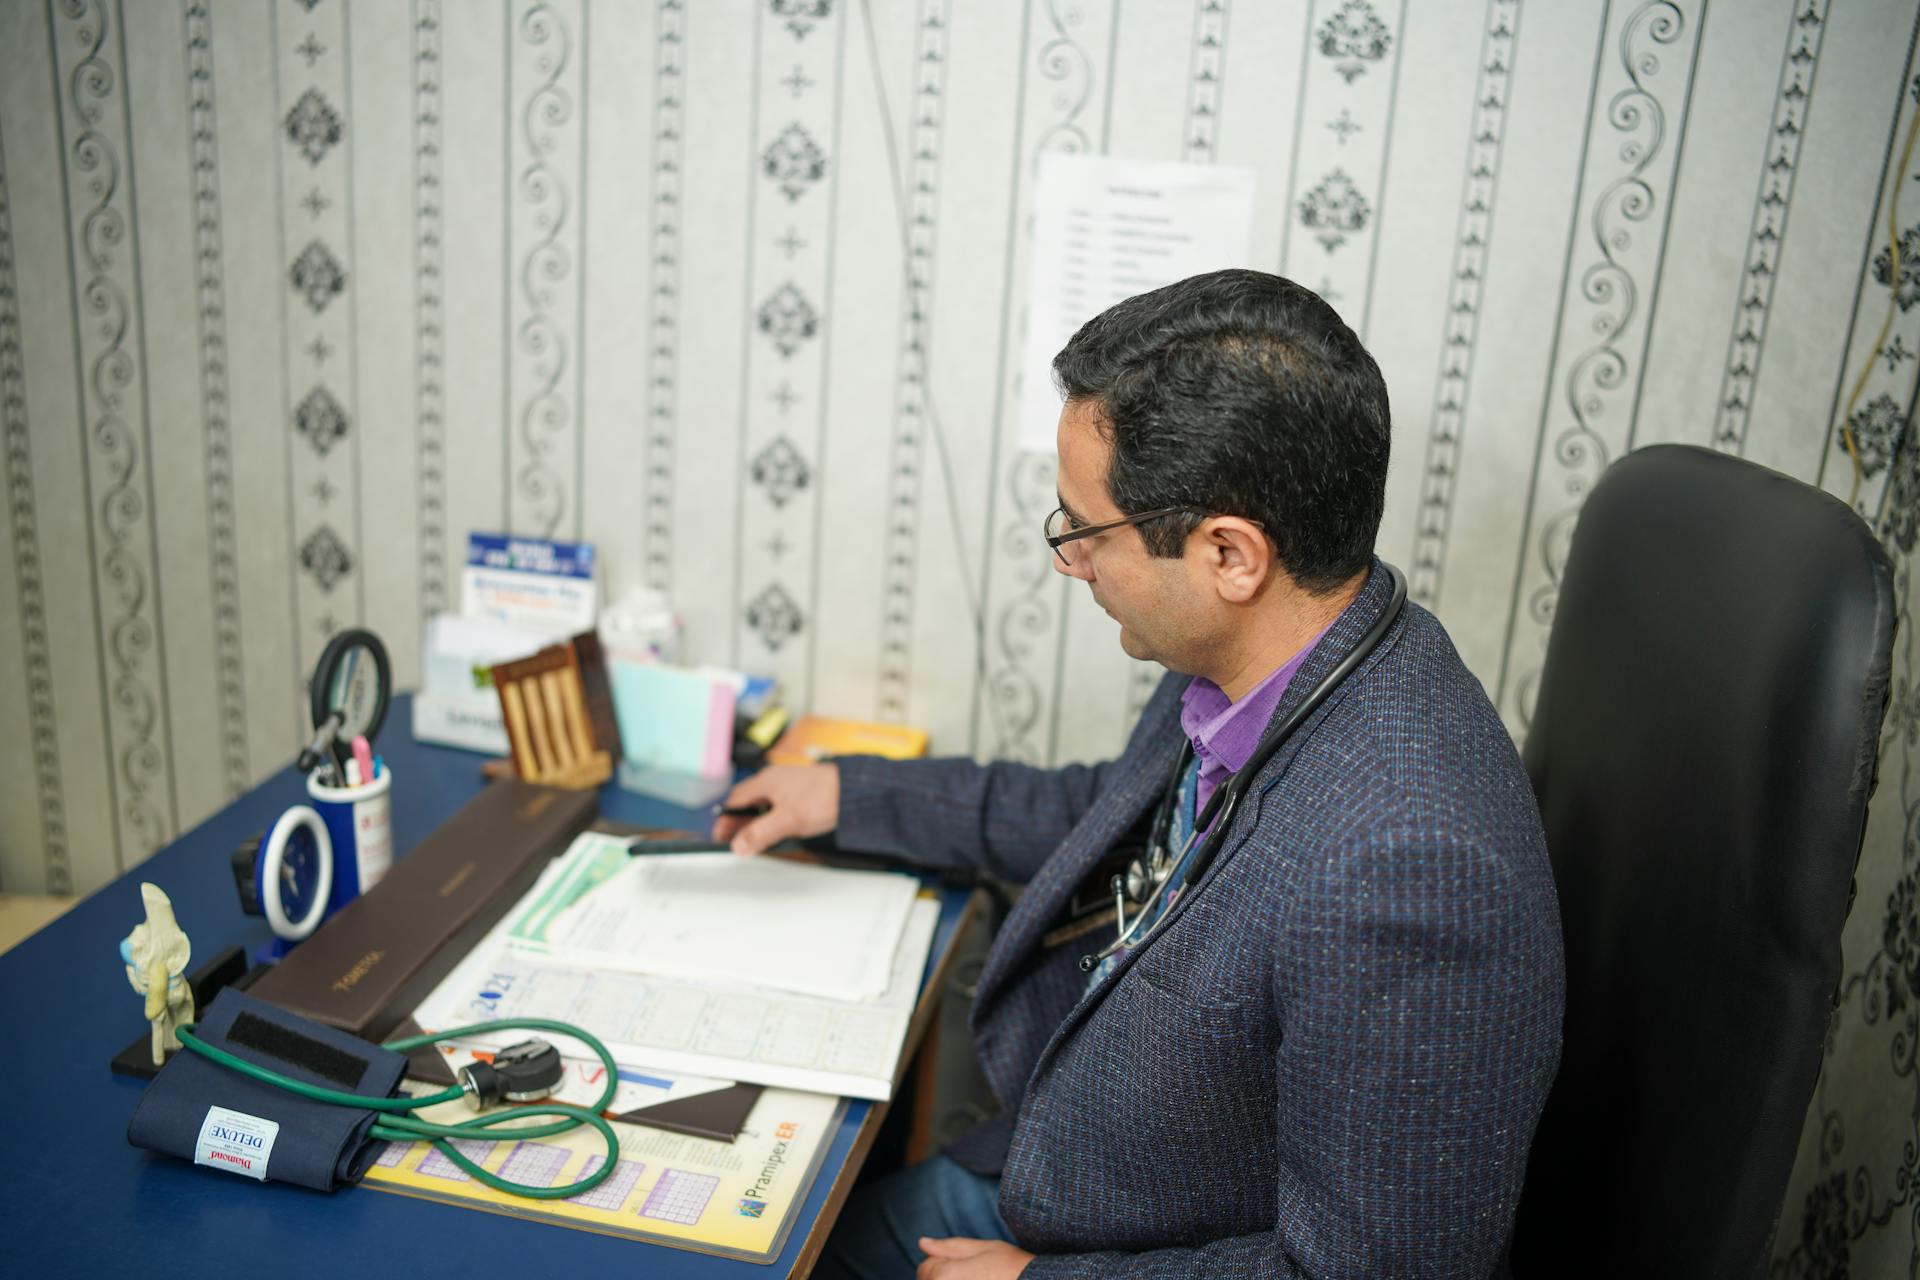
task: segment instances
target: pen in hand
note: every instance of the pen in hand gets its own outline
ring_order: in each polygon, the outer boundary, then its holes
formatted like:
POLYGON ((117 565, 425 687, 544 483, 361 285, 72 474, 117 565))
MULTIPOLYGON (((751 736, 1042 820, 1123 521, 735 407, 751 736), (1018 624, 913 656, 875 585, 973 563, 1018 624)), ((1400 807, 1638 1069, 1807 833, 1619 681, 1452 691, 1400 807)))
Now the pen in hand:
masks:
POLYGON ((727 852, 727 846, 711 839, 655 839, 647 837, 637 837, 628 842, 627 851, 630 856, 649 856, 683 854, 712 854, 727 852))
MULTIPOLYGON (((658 839, 639 837, 630 842, 628 850, 630 856, 691 853, 710 853, 723 851, 728 846, 712 839, 658 839)), ((747 804, 718 807, 718 816, 751 819, 762 817, 773 809, 769 802, 756 802, 747 804)))
POLYGON ((713 824, 713 837, 726 841, 734 853, 750 857, 788 840, 803 840, 831 832, 837 826, 839 802, 839 768, 833 763, 794 766, 773 765, 737 785, 724 799, 713 824))

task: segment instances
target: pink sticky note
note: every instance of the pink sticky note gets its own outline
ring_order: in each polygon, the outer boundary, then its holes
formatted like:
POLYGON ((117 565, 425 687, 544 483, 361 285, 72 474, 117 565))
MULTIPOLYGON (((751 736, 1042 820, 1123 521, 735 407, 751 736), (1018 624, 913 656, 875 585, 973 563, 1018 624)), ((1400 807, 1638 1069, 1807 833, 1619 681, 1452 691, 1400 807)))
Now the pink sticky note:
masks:
POLYGON ((707 777, 724 777, 731 772, 735 695, 731 685, 715 680, 711 687, 705 754, 702 772, 707 777))

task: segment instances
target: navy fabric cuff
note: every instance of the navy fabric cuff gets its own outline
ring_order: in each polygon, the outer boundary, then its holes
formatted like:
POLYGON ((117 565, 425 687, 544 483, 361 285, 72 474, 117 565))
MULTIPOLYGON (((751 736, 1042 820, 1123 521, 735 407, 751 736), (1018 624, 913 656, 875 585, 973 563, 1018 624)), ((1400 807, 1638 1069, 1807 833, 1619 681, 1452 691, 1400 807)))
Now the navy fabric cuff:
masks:
MULTIPOLYGON (((174 1055, 148 1087, 129 1121, 128 1140, 132 1145, 248 1176, 330 1191, 359 1180, 376 1155, 369 1134, 375 1112, 314 1101, 251 1078, 185 1049, 174 1055)), ((230 988, 216 998, 194 1031, 198 1038, 247 1061, 305 1083, 374 1098, 394 1096, 407 1064, 404 1056, 292 1014, 230 988)))
POLYGON ((897 763, 876 756, 841 756, 834 760, 839 776, 839 803, 834 841, 842 850, 892 855, 901 853, 891 835, 890 820, 892 816, 884 780, 890 768, 897 768, 897 763))

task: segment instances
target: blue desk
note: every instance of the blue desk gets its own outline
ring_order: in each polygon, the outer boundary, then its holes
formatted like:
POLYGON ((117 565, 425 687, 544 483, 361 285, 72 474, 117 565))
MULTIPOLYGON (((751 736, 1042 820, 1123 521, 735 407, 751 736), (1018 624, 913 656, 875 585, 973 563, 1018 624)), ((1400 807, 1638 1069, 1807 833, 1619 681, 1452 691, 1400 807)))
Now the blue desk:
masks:
MULTIPOLYGON (((143 916, 137 884, 148 879, 168 892, 200 964, 233 943, 253 949, 270 939, 264 922, 240 913, 228 866, 230 850, 305 796, 300 778, 289 768, 266 781, 0 959, 0 987, 10 1016, 8 1090, 0 1162, 0 1273, 23 1276, 194 1275, 230 1272, 335 1280, 354 1275, 489 1275, 498 1267, 538 1269, 523 1274, 582 1277, 632 1275, 693 1280, 803 1275, 811 1266, 887 1110, 883 1104, 852 1102, 776 1265, 763 1266, 471 1211, 359 1187, 328 1195, 272 1183, 259 1185, 129 1147, 124 1129, 144 1084, 109 1074, 108 1059, 146 1027, 117 955, 117 943, 143 916)), ((483 787, 477 755, 414 743, 409 703, 399 699, 379 747, 393 771, 395 848, 409 850, 483 787)), ((927 1030, 955 941, 974 905, 967 890, 948 889, 907 1047, 910 1055, 927 1030)), ((710 816, 608 787, 600 797, 603 818, 637 825, 705 830, 710 816)))

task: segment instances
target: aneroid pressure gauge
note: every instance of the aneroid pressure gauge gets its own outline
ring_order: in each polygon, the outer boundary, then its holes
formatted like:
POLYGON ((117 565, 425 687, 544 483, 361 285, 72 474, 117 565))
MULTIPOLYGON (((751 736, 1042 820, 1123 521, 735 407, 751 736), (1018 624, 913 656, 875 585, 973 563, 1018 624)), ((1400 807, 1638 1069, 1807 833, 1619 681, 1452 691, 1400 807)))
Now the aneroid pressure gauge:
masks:
POLYGON ((275 935, 289 943, 303 940, 315 931, 326 911, 334 877, 332 840, 324 823, 313 807, 301 805, 288 809, 269 832, 245 841, 232 855, 232 868, 243 909, 247 914, 264 915, 275 935))

